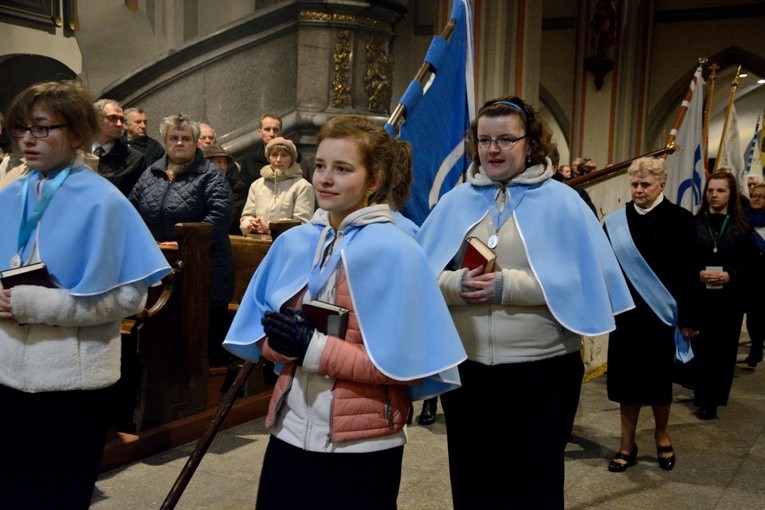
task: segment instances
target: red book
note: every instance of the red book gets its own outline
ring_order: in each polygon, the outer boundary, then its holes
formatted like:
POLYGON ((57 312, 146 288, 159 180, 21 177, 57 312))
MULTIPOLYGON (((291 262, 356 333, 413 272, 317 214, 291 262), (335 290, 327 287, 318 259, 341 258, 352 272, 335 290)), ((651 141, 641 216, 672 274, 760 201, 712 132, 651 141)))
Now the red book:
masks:
POLYGON ((312 300, 311 302, 302 304, 302 311, 308 317, 315 328, 321 332, 334 337, 344 338, 348 322, 348 310, 342 307, 322 301, 316 300, 312 300))
POLYGON ((462 262, 460 267, 463 268, 473 269, 480 266, 484 267, 484 273, 489 273, 494 271, 496 262, 496 253, 477 237, 470 236, 465 241, 465 250, 462 262))
POLYGON ((0 271, 0 283, 2 283, 3 288, 8 289, 18 285, 32 285, 53 288, 57 287, 51 278, 44 262, 36 263, 11 269, 0 271))

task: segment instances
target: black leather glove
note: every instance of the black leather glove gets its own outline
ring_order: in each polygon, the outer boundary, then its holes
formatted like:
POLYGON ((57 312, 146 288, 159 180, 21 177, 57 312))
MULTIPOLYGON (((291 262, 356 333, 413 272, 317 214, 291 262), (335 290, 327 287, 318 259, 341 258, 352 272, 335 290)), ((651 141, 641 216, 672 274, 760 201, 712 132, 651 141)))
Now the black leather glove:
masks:
POLYGON ((267 311, 261 321, 268 339, 270 347, 282 355, 297 359, 297 364, 302 365, 308 347, 315 329, 311 322, 303 312, 293 308, 288 307, 285 315, 279 312, 267 311))

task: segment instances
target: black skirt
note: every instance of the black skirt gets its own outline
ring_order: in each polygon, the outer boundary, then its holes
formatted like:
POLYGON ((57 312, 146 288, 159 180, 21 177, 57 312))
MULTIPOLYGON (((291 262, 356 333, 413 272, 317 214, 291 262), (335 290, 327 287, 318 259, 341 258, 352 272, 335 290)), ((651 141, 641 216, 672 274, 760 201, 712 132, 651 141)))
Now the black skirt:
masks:
POLYGON ((672 403, 672 384, 675 353, 674 328, 663 324, 650 309, 646 310, 639 307, 619 315, 616 320, 617 328, 609 337, 607 378, 607 387, 609 400, 629 405, 667 405, 672 403))

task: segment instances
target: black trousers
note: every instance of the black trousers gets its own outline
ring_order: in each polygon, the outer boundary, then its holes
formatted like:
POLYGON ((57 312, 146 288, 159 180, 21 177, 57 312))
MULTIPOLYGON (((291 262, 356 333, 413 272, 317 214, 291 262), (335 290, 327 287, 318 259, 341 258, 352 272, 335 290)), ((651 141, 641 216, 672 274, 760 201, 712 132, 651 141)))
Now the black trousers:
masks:
POLYGON ((256 509, 261 510, 282 510, 289 509, 312 510, 396 510, 403 455, 403 446, 381 451, 365 453, 322 453, 303 450, 271 436, 265 453, 258 491, 256 509))
POLYGON ((111 388, 88 391, 70 391, 35 393, 26 393, 0 385, 0 439, 0 508, 19 510, 81 510, 89 507, 103 454, 107 434, 111 388))
POLYGON ((763 314, 761 310, 748 310, 746 316, 746 325, 751 341, 749 356, 758 362, 763 360, 763 348, 765 341, 765 314, 763 314))
POLYGON ((468 361, 459 366, 462 387, 440 396, 446 421, 450 476, 454 509, 461 510, 484 508, 501 509, 564 509, 564 451, 570 436, 578 404, 584 370, 580 353, 576 353, 534 362, 490 366, 468 361))

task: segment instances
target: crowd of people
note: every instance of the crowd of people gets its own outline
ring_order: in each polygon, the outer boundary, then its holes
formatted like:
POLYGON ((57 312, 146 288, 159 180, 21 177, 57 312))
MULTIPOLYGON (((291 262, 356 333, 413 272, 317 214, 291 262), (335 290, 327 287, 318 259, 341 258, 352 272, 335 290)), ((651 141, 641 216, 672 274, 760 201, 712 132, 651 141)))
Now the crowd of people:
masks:
POLYGON ((233 358, 268 362, 276 374, 266 422, 272 433, 263 461, 256 508, 396 508, 403 454, 416 400, 424 400, 419 424, 434 423, 440 398, 446 425, 453 508, 564 508, 564 451, 574 424, 583 374, 582 337, 609 333, 607 398, 620 406, 619 449, 606 465, 609 472, 624 472, 637 462, 636 430, 641 406, 652 407, 657 466, 671 471, 678 461, 669 433, 673 381, 692 387, 700 420, 714 419, 729 397, 744 314, 753 343, 745 363, 754 368, 761 362, 765 332, 760 289, 765 282, 765 184, 753 177, 744 196, 730 171, 709 175, 700 210, 695 216, 665 198, 666 166, 660 158, 639 158, 628 167, 631 201, 601 222, 587 192, 564 182, 597 169, 592 161, 579 158, 561 167, 551 132, 534 106, 513 95, 485 101, 465 136, 470 165, 463 184, 444 194, 421 226, 401 215, 412 181, 412 149, 367 118, 345 114, 331 118, 320 128, 314 167, 305 172, 297 145, 282 134, 279 116, 263 114, 254 149, 237 162, 222 146, 212 125, 178 114, 160 119, 160 141, 147 136, 147 112, 106 98, 96 101, 75 81, 31 86, 17 97, 1 122, 18 149, 0 162, 0 266, 17 269, 44 261, 51 283, 0 288, 0 403, 16 420, 0 419, 7 440, 0 449, 0 508, 88 508, 109 423, 110 392, 120 376, 120 320, 144 307, 148 290, 170 270, 158 246, 176 243, 175 223, 200 221, 212 224, 209 362, 226 364, 233 358), (274 238, 232 321, 228 317, 234 269, 229 235, 270 236, 273 223, 286 219, 299 224, 274 238), (465 254, 476 237, 496 259, 493 269, 467 263, 465 254), (343 330, 328 331, 312 312, 320 304, 347 321, 343 330), (475 427, 488 408, 495 414, 475 427))

